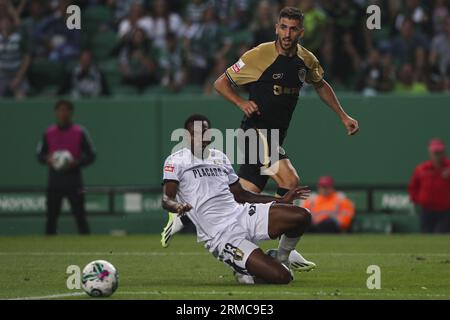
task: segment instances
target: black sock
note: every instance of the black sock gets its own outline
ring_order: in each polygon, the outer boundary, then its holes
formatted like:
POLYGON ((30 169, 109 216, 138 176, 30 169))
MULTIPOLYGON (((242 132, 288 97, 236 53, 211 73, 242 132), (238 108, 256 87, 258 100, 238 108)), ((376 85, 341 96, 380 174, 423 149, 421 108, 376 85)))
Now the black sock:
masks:
POLYGON ((192 223, 190 219, 187 215, 182 215, 180 219, 184 226, 186 226, 192 223))
POLYGON ((282 197, 290 190, 288 189, 287 189, 279 187, 277 190, 276 194, 281 197, 282 197))

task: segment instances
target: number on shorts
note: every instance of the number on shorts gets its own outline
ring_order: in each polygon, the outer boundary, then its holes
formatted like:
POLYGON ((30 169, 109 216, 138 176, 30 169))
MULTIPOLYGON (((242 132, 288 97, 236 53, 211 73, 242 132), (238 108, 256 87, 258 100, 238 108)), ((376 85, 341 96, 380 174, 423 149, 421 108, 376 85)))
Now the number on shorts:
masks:
POLYGON ((250 216, 254 215, 256 212, 256 205, 253 204, 251 205, 250 206, 248 213, 250 216))

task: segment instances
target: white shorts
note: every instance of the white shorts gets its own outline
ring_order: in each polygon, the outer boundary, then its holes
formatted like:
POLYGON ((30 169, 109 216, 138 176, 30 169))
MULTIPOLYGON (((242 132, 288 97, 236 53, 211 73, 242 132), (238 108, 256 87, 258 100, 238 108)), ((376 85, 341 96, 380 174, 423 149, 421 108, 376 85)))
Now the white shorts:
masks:
POLYGON ((246 203, 240 207, 240 213, 237 221, 228 226, 219 234, 205 243, 205 247, 218 259, 229 265, 235 271, 242 274, 248 274, 246 267, 246 262, 250 254, 258 247, 257 242, 264 240, 269 240, 268 230, 269 218, 269 210, 272 203, 255 203, 257 204, 246 203))

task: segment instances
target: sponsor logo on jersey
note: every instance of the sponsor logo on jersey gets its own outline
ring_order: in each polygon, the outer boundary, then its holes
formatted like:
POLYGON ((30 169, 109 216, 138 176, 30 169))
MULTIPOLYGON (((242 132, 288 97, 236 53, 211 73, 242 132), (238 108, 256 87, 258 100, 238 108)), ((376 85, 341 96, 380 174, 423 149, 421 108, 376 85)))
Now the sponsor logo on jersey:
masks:
POLYGON ((192 168, 192 172, 194 176, 194 178, 210 177, 214 177, 227 176, 227 172, 226 171, 221 169, 222 168, 208 167, 203 167, 205 168, 193 169, 192 168))
POLYGON ((164 171, 167 172, 174 172, 175 168, 173 165, 169 164, 164 166, 164 171))
POLYGON ((238 59, 240 60, 236 62, 236 63, 232 65, 232 68, 235 73, 239 73, 241 70, 245 65, 245 63, 241 60, 243 59, 238 59))
POLYGON ((300 88, 298 87, 295 88, 283 87, 279 85, 274 85, 273 88, 273 94, 277 96, 284 95, 282 94, 291 95, 298 95, 300 91, 300 88))

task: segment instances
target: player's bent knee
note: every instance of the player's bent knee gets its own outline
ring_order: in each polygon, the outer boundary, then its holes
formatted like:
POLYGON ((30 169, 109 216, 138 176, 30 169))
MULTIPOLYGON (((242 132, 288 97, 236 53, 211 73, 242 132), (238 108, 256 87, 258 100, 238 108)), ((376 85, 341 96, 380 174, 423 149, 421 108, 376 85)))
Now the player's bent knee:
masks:
POLYGON ((312 220, 312 215, 310 210, 306 208, 300 207, 302 209, 302 213, 304 217, 305 223, 309 226, 311 224, 312 220))
POLYGON ((275 274, 271 282, 271 283, 276 284, 288 284, 293 280, 292 277, 291 273, 286 269, 279 269, 275 274))
POLYGON ((311 224, 312 220, 312 216, 310 211, 306 208, 300 207, 296 207, 296 213, 299 226, 307 227, 311 224))
POLYGON ((287 284, 292 281, 292 276, 290 270, 285 266, 281 264, 273 258, 267 255, 260 249, 255 249, 249 256, 246 262, 246 268, 250 274, 263 283, 272 284, 287 284))

